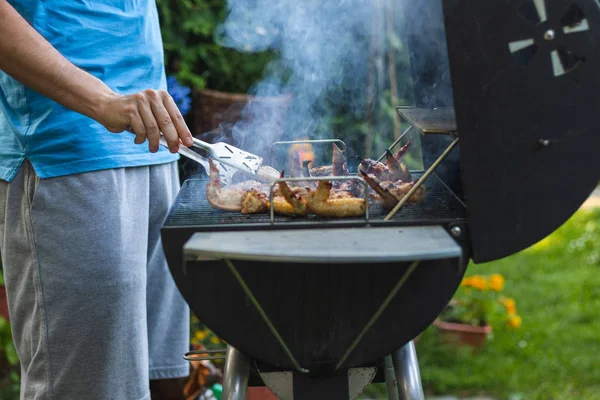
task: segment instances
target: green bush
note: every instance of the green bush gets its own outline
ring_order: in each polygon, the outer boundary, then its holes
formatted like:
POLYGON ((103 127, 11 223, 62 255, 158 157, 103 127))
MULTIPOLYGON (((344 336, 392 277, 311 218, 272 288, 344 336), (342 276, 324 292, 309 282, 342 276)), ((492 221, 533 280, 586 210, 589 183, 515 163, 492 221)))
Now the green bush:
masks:
POLYGON ((220 24, 225 20, 227 13, 227 0, 157 0, 164 46, 168 75, 174 74, 180 82, 196 89, 207 88, 220 91, 246 93, 255 82, 259 81, 266 66, 274 57, 274 52, 248 52, 244 53, 219 45, 216 35, 220 24))

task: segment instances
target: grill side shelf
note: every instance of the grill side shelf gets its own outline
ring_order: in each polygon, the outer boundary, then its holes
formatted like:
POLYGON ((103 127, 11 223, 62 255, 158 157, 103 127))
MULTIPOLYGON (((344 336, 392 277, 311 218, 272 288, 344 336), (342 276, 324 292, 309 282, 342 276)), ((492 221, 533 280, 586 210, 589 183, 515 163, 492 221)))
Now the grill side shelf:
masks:
POLYGON ((212 259, 222 259, 252 261, 322 263, 374 263, 397 262, 420 260, 432 260, 462 257, 462 249, 441 226, 419 226, 415 227, 384 227, 377 229, 351 228, 315 229, 292 229, 276 233, 264 231, 256 231, 251 234, 243 232, 196 232, 184 246, 184 253, 187 258, 212 259))

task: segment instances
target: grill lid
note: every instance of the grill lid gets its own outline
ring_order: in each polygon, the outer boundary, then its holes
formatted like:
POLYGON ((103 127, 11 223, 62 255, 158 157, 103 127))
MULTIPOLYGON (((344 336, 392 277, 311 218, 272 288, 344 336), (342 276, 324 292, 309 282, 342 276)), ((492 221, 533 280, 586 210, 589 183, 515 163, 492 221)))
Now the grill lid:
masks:
POLYGON ((596 46, 600 39, 600 6, 596 0, 544 1, 516 1, 444 0, 443 4, 455 109, 460 141, 462 178, 468 205, 474 262, 483 262, 510 255, 540 240, 553 231, 571 216, 586 199, 600 180, 600 170, 597 164, 597 153, 600 148, 600 135, 597 130, 600 107, 597 96, 600 91, 600 55, 596 46))

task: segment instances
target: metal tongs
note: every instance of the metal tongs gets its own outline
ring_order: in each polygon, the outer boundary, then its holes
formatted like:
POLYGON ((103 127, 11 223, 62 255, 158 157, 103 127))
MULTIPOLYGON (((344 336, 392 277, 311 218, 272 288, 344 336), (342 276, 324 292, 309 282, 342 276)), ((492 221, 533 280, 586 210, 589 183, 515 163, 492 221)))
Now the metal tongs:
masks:
MULTIPOLYGON (((220 143, 210 144, 202 141, 193 137, 193 146, 205 150, 215 162, 220 174, 221 181, 225 185, 230 184, 234 173, 238 170, 246 172, 256 176, 257 180, 268 182, 272 182, 276 180, 280 177, 280 173, 272 167, 267 166, 263 166, 263 159, 260 157, 225 143, 220 143)), ((204 168, 207 174, 210 174, 210 167, 207 159, 190 149, 184 146, 180 146, 178 153, 201 164, 204 168)), ((166 140, 161 134, 160 141, 161 145, 168 147, 166 140)))
MULTIPOLYGON (((208 159, 195 152, 191 149, 182 145, 181 145, 179 149, 178 153, 183 156, 197 162, 202 165, 207 175, 210 175, 210 167, 208 159)), ((219 171, 220 178, 222 185, 229 185, 232 181, 233 176, 236 171, 235 169, 225 166, 219 162, 215 162, 216 165, 219 171)), ((168 148, 168 144, 165 138, 161 134, 160 141, 161 145, 168 148)))

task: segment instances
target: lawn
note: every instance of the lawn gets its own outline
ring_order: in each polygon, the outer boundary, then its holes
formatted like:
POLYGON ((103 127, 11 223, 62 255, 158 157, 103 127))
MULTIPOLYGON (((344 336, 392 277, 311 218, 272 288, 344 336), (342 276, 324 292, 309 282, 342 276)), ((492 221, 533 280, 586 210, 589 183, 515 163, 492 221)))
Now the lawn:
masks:
MULTIPOLYGON (((518 311, 523 318, 521 329, 512 330, 502 327, 494 327, 494 334, 480 353, 457 350, 440 344, 435 328, 431 327, 422 336, 417 348, 424 387, 429 394, 451 394, 461 396, 486 394, 498 399, 523 400, 537 399, 550 400, 600 400, 600 209, 579 211, 565 224, 550 236, 530 248, 508 258, 484 264, 470 265, 466 275, 500 273, 507 279, 505 293, 516 299, 518 311)), ((382 385, 372 385, 369 398, 385 398, 375 392, 382 392, 382 385)))

